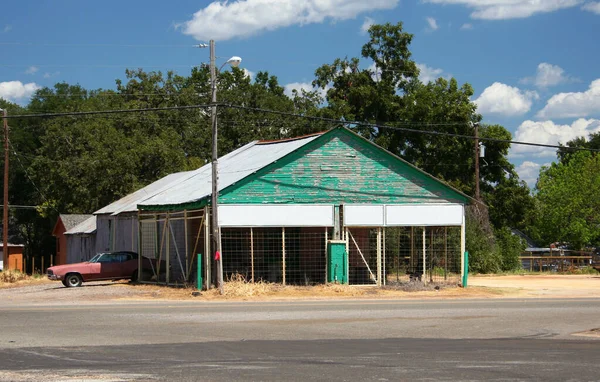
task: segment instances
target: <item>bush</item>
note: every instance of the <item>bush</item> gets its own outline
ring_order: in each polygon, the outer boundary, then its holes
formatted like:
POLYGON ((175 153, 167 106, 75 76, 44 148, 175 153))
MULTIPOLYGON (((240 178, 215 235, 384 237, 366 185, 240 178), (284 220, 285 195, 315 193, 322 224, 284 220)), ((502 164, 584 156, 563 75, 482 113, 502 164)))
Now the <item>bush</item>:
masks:
POLYGON ((495 239, 492 233, 486 232, 478 222, 467 215, 466 230, 466 248, 469 253, 469 271, 476 273, 496 273, 500 271, 502 264, 502 260, 496 248, 495 239))
POLYGON ((8 271, 0 272, 0 282, 3 283, 14 283, 22 280, 26 280, 28 278, 27 274, 21 272, 17 270, 6 270, 8 271))
POLYGON ((501 259, 501 271, 514 271, 521 268, 520 254, 526 249, 526 242, 520 237, 512 234, 509 228, 505 227, 495 231, 497 250, 499 251, 499 255, 501 259))

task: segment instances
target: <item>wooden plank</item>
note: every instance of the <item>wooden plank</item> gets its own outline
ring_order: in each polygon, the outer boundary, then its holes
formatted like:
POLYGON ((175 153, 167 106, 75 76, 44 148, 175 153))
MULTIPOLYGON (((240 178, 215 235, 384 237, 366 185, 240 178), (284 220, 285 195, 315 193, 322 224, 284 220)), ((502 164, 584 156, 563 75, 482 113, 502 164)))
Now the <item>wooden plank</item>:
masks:
POLYGON ((343 203, 398 204, 434 203, 452 201, 464 204, 466 198, 451 188, 396 157, 344 130, 337 130, 329 133, 326 138, 316 140, 228 188, 222 191, 222 202, 226 204, 293 203, 343 203), (392 189, 388 184, 395 184, 392 189))
POLYGON ((347 233, 352 240, 358 251, 363 261, 364 262, 371 277, 371 279, 377 283, 378 281, 374 274, 371 270, 368 263, 365 258, 361 250, 353 236, 349 230, 347 230, 347 233))

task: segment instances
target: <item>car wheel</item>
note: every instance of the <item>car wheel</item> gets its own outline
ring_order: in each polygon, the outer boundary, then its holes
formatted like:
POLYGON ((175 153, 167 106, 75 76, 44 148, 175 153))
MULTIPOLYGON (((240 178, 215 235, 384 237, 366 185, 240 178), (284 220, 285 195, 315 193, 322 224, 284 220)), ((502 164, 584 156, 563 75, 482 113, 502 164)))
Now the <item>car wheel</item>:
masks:
POLYGON ((81 286, 83 280, 79 274, 73 274, 68 274, 65 279, 66 285, 68 287, 77 287, 81 286))
POLYGON ((68 285, 65 279, 64 279, 60 281, 62 282, 61 283, 66 287, 68 287, 68 285))
POLYGON ((134 283, 138 281, 138 270, 135 270, 132 274, 131 278, 131 282, 135 282, 134 283))

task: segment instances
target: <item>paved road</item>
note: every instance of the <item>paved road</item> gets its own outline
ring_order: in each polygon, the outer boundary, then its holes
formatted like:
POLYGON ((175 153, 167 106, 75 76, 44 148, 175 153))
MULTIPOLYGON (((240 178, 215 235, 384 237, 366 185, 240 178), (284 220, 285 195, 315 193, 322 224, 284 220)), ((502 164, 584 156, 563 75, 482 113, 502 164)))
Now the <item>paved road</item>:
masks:
POLYGON ((512 300, 378 301, 352 301, 236 303, 163 302, 131 303, 127 302, 69 306, 33 305, 0 308, 0 380, 80 380, 84 378, 109 381, 146 380, 377 380, 600 380, 600 338, 573 335, 600 327, 600 299, 534 300, 512 300))

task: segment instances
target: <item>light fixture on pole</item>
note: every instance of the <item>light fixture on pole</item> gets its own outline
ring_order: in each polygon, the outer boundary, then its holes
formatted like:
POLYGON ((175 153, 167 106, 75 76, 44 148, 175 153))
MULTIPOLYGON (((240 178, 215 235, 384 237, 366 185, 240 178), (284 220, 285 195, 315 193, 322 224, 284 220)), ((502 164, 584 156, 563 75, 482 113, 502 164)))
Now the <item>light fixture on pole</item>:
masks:
MULTIPOLYGON (((217 138, 218 134, 217 123, 217 75, 227 63, 234 67, 238 67, 242 60, 239 56, 232 57, 217 70, 216 67, 215 44, 215 40, 210 40, 210 68, 212 96, 211 105, 212 139, 212 193, 211 197, 212 217, 211 221, 213 246, 215 257, 214 257, 217 262, 217 281, 220 293, 224 294, 222 255, 221 238, 221 232, 218 219, 218 153, 217 146, 218 142, 217 138)), ((199 44, 198 48, 206 48, 207 44, 199 44)))

